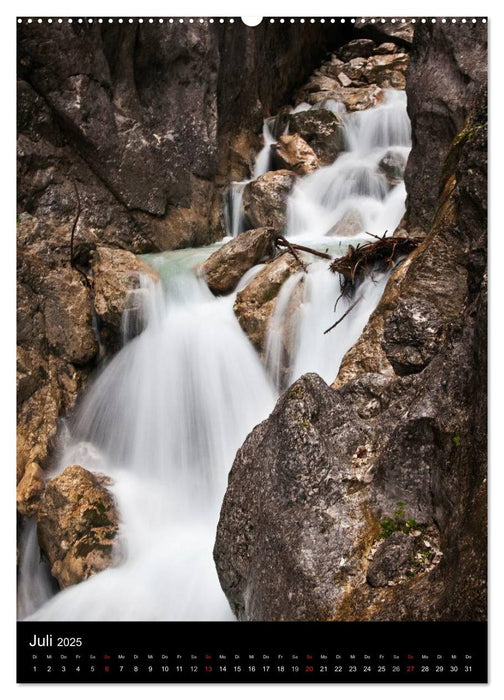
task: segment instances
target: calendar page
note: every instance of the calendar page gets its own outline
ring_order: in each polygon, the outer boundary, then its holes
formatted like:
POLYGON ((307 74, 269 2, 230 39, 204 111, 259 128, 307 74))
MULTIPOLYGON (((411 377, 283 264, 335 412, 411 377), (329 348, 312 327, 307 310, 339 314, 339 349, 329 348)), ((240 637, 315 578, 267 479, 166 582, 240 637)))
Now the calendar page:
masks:
POLYGON ((487 673, 487 20, 482 17, 238 17, 82 16, 17 18, 17 534, 17 654, 19 683, 394 683, 485 683, 487 673))

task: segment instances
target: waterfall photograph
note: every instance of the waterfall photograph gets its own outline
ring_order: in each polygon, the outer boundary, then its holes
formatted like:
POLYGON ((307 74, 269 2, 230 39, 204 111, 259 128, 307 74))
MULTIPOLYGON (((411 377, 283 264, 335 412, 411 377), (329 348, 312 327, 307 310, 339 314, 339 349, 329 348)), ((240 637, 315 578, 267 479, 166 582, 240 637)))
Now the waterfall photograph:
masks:
POLYGON ((422 622, 487 621, 487 27, 485 21, 326 18, 322 20, 265 18, 255 27, 233 18, 72 18, 17 21, 17 620, 24 622, 422 622))

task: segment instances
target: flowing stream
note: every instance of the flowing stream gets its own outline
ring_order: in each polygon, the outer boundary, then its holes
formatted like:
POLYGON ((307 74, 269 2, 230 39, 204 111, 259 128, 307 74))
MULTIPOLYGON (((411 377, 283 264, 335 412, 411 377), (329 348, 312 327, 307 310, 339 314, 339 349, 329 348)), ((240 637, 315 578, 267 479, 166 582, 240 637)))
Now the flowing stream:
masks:
MULTIPOLYGON (((63 433, 56 473, 73 463, 110 475, 121 516, 120 538, 123 556, 120 564, 56 594, 45 563, 41 563, 33 524, 25 530, 21 546, 19 617, 42 620, 234 620, 217 578, 212 553, 219 512, 233 458, 249 432, 272 411, 281 389, 309 370, 319 373, 327 382, 333 382, 345 352, 355 343, 385 288, 388 272, 366 280, 358 289, 360 302, 334 330, 324 333, 353 301, 341 298, 335 314, 334 305, 339 295, 339 278, 328 270, 328 262, 310 259, 309 272, 293 275, 282 287, 268 331, 266 358, 263 364, 237 322, 232 308, 237 292, 217 299, 194 274, 194 267, 221 244, 201 249, 188 249, 144 257, 159 273, 163 283, 155 284, 144 279, 138 293, 142 301, 145 331, 130 340, 128 318, 125 324, 125 346, 100 371, 63 433), (285 342, 288 335, 290 361, 285 367, 285 342)), ((388 231, 392 235, 404 212, 405 191, 402 182, 391 185, 379 164, 386 155, 406 159, 411 141, 404 93, 388 91, 386 103, 358 114, 344 115, 347 150, 333 163, 300 180, 288 200, 287 238, 343 256, 348 246, 388 231)), ((235 189, 228 228, 229 236, 241 233, 241 188, 235 189)), ((254 176, 270 168, 269 147, 274 137, 265 121, 265 146, 258 156, 254 176)), ((245 275, 237 289, 243 288, 262 267, 258 266, 245 275)))

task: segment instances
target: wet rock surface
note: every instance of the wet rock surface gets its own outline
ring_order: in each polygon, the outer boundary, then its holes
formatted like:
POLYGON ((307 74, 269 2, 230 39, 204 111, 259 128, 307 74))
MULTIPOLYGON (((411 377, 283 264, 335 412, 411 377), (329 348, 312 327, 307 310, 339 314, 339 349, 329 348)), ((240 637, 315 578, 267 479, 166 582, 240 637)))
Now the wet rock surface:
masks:
POLYGON ((246 227, 250 228, 273 227, 278 234, 284 230, 286 221, 287 198, 293 187, 296 180, 296 174, 289 170, 278 170, 268 172, 246 185, 243 192, 243 208, 246 227))
POLYGON ((348 209, 337 223, 328 231, 327 236, 350 237, 354 236, 363 230, 363 223, 359 212, 355 209, 348 209))
POLYGON ((198 267, 197 274, 205 279, 211 291, 215 294, 227 294, 233 290, 243 275, 251 268, 273 254, 274 250, 275 233, 273 229, 265 227, 246 231, 222 246, 198 267))
POLYGON ((311 147, 323 165, 327 165, 333 162, 344 149, 345 144, 343 126, 341 118, 329 110, 323 109, 314 110, 310 109, 290 115, 289 122, 289 129, 291 133, 298 133, 311 147))
POLYGON ((406 165, 406 160, 403 155, 390 149, 383 157, 378 164, 379 169, 384 173, 390 186, 394 186, 402 181, 404 177, 404 173, 406 165))
POLYGON ((76 584, 105 569, 118 563, 120 556, 117 538, 119 523, 118 513, 112 496, 106 487, 109 482, 106 477, 90 472, 78 465, 68 467, 59 475, 49 481, 37 516, 37 527, 39 544, 51 567, 51 573, 57 580, 61 588, 76 584))
POLYGON ((370 85, 358 87, 343 86, 340 80, 321 75, 322 76, 314 76, 298 95, 298 102, 305 101, 312 105, 322 104, 327 100, 333 100, 343 103, 345 107, 348 111, 361 111, 382 103, 385 97, 383 90, 377 85, 370 85))
POLYGON ((130 293, 140 287, 140 276, 144 275, 155 283, 159 278, 156 272, 150 268, 147 264, 128 251, 110 248, 98 247, 95 251, 92 265, 94 300, 94 304, 97 315, 100 320, 100 333, 101 339, 106 345, 109 351, 120 347, 121 337, 121 322, 122 314, 129 305, 130 293))
POLYGON ((292 135, 283 135, 279 138, 277 143, 272 146, 274 164, 280 169, 288 169, 302 176, 311 173, 319 167, 318 158, 310 146, 297 134, 292 135))
POLYGON ((284 253, 268 263, 244 289, 238 292, 234 306, 234 312, 244 332, 261 355, 265 353, 268 324, 274 311, 278 295, 283 284, 291 275, 301 270, 301 266, 290 253, 284 253))

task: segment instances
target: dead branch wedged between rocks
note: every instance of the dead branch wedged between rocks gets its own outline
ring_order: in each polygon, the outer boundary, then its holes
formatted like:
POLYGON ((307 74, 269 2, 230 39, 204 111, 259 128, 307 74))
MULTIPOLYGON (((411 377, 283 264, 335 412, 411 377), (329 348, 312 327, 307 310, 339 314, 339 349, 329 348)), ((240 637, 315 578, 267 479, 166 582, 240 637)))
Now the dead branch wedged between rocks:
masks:
POLYGON ((378 269, 384 270, 394 265, 398 256, 410 254, 424 239, 417 237, 413 238, 405 237, 389 237, 383 236, 375 241, 357 245, 356 248, 350 244, 346 255, 333 261, 330 266, 330 270, 343 276, 342 284, 346 287, 347 283, 354 288, 357 283, 361 281, 363 277, 378 269))
MULTIPOLYGON (((372 275, 376 271, 383 271, 395 265, 398 257, 407 255, 418 247, 423 238, 396 237, 386 237, 386 231, 382 237, 373 236, 377 241, 357 245, 356 248, 350 244, 346 255, 333 261, 330 266, 330 271, 340 274, 340 283, 341 293, 334 304, 334 312, 341 298, 351 296, 365 276, 372 275)), ((326 334, 333 329, 349 314, 363 297, 359 296, 338 320, 323 333, 326 334)))
MULTIPOLYGON (((370 234, 376 241, 363 243, 356 246, 349 245, 347 255, 334 259, 327 253, 324 253, 305 246, 292 243, 282 235, 278 234, 275 239, 274 245, 278 248, 284 248, 293 255, 304 271, 307 272, 307 264, 299 257, 298 252, 305 252, 332 261, 329 268, 333 273, 339 273, 341 293, 334 304, 334 313, 341 298, 351 296, 366 276, 372 276, 373 272, 383 271, 395 265, 399 257, 406 256, 418 247, 424 238, 417 237, 387 236, 386 230, 382 237, 370 234)), ((359 296, 336 322, 323 332, 325 334, 334 329, 353 309, 361 300, 363 296, 359 296)))
POLYGON ((278 234, 275 240, 275 247, 285 247, 290 252, 306 273, 307 270, 306 264, 301 259, 297 253, 297 251, 309 253, 321 258, 331 260, 331 256, 327 253, 321 252, 311 248, 297 244, 292 243, 283 236, 278 234))

